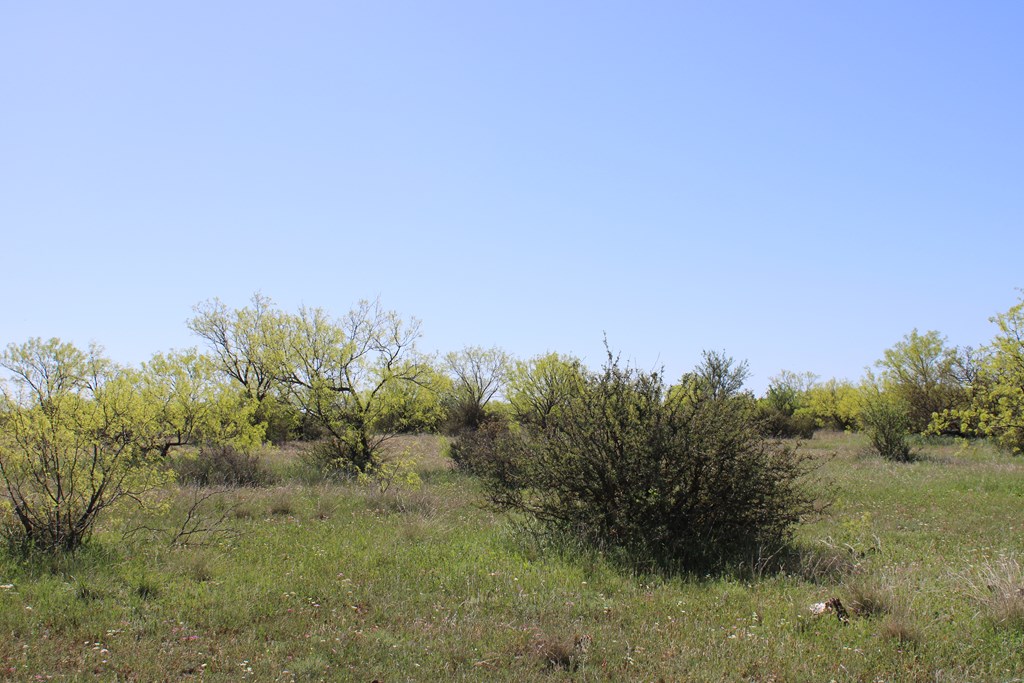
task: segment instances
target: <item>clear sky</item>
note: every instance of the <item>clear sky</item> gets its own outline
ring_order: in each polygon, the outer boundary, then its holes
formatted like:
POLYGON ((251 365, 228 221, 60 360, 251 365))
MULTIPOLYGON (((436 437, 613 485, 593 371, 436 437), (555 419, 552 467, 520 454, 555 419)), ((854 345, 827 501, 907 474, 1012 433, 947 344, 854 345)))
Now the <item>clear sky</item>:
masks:
POLYGON ((782 368, 853 379, 912 328, 940 330, 952 344, 984 344, 995 331, 987 319, 1015 303, 1024 279, 1024 2, 969 2, 697 2, 409 1, 370 2, 100 1, 86 3, 12 2, 0 3, 0 236, 4 293, 0 301, 0 344, 53 335, 82 344, 95 340, 125 364, 198 343, 184 325, 195 303, 215 296, 240 308, 257 289, 285 308, 316 304, 340 315, 360 299, 380 296, 386 306, 423 321, 422 348, 444 352, 470 345, 499 346, 523 358, 552 349, 601 363, 603 333, 623 357, 646 369, 664 366, 671 380, 694 365, 705 347, 749 360, 755 391, 782 368))

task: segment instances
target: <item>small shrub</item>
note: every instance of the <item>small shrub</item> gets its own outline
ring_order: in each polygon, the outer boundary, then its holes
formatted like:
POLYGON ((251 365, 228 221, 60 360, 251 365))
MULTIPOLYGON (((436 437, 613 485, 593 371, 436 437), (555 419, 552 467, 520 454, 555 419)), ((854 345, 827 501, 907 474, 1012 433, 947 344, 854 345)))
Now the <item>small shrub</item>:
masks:
POLYGON ((160 585, 157 580, 149 576, 144 575, 139 577, 135 584, 134 590, 137 596, 143 600, 147 600, 156 597, 160 591, 160 585))
POLYGON ((447 397, 443 403, 445 418, 441 425, 441 431, 448 435, 456 435, 468 431, 472 431, 476 429, 487 420, 488 413, 485 407, 473 402, 461 401, 456 397, 447 397))
POLYGON ((358 475, 357 480, 360 484, 370 489, 380 496, 386 495, 389 491, 396 492, 403 490, 418 490, 422 484, 422 480, 414 469, 415 461, 407 457, 379 462, 358 475))
POLYGON ((475 430, 465 430, 449 442, 448 454, 458 469, 481 476, 487 480, 491 486, 507 490, 515 487, 520 473, 516 463, 515 435, 524 434, 523 430, 514 427, 505 419, 492 419, 483 423, 475 430))
POLYGON ((248 486, 257 487, 272 483, 273 477, 268 468, 263 464, 258 456, 241 452, 227 445, 220 446, 203 446, 197 453, 182 455, 174 460, 173 466, 178 482, 183 485, 204 487, 219 486, 244 487, 248 486))
POLYGON ((303 478, 311 483, 318 481, 336 481, 349 480, 357 477, 362 470, 373 465, 377 461, 372 458, 365 461, 361 467, 356 465, 357 460, 361 462, 348 444, 342 440, 329 437, 312 443, 303 451, 299 457, 302 467, 305 471, 303 478))
POLYGON ((87 602, 95 601, 103 599, 103 593, 97 589, 89 585, 76 581, 75 595, 77 599, 87 602))
POLYGON ((883 393, 874 393, 865 400, 861 410, 860 418, 863 429, 869 438, 874 451, 887 460, 902 462, 910 462, 913 458, 909 442, 910 421, 904 406, 896 399, 883 393))
POLYGON ((538 635, 534 645, 534 650, 545 668, 551 670, 557 670, 578 671, 586 662, 592 644, 593 638, 589 634, 575 635, 572 639, 562 638, 549 638, 538 635))

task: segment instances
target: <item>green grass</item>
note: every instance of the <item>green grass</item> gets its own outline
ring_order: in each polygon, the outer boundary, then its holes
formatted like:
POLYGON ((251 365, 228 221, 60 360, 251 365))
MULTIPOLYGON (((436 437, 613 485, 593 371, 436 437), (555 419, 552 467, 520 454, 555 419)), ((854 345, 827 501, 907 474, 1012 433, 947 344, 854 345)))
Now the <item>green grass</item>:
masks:
POLYGON ((193 536, 193 546, 172 547, 164 534, 140 530, 124 541, 125 528, 180 525, 192 497, 177 491, 161 513, 106 520, 91 546, 76 556, 52 561, 1 556, 0 605, 0 677, 16 680, 357 680, 501 680, 1004 681, 1024 676, 1020 557, 1024 556, 1024 464, 981 443, 921 442, 916 462, 896 465, 867 455, 866 442, 856 435, 823 433, 802 446, 821 460, 817 485, 831 487, 833 504, 798 531, 799 556, 785 573, 761 571, 757 559, 722 576, 638 575, 592 552, 546 551, 510 530, 509 520, 484 508, 475 482, 448 468, 433 437, 406 439, 390 446, 416 458, 423 488, 380 495, 352 484, 298 484, 288 477, 295 451, 267 454, 285 486, 220 493, 207 501, 207 519, 225 518, 219 534, 193 536), (846 625, 833 615, 811 616, 810 605, 838 596, 852 616, 846 625), (584 634, 593 640, 584 653, 573 648, 584 634))

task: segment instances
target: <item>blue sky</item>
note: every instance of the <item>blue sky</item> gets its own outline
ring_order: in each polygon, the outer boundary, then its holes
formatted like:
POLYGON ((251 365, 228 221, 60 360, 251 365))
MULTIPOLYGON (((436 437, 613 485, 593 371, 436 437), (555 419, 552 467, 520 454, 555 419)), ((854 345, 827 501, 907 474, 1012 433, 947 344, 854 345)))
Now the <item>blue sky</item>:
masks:
POLYGON ((984 344, 995 331, 988 318, 1016 303, 1024 242, 1024 4, 1016 2, 327 2, 101 2, 4 4, 0 9, 0 220, 5 293, 0 304, 0 343, 55 335, 84 345, 93 339, 126 364, 198 342, 184 326, 194 304, 214 296, 239 307, 258 289, 286 308, 317 304, 341 315, 359 299, 380 296, 386 306, 423 321, 425 351, 497 345, 523 358, 553 349, 601 363, 603 334, 627 360, 677 376, 696 364, 703 348, 749 360, 756 391, 781 368, 853 379, 910 329, 939 330, 954 344, 984 344))

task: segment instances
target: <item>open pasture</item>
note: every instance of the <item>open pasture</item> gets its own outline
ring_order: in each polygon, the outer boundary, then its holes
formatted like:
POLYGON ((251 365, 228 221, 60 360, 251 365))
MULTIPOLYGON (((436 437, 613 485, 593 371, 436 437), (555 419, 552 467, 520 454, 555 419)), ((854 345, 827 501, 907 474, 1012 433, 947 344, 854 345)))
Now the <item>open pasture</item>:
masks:
POLYGON ((414 459, 422 484, 419 489, 312 481, 302 477, 300 451, 295 448, 263 453, 277 480, 273 485, 216 492, 168 488, 163 507, 144 516, 129 512, 105 519, 92 543, 76 555, 27 560, 0 554, 0 677, 12 680, 437 680, 495 680, 1006 681, 1024 676, 1024 541, 1024 463, 976 441, 921 441, 916 462, 901 465, 869 456, 863 436, 821 431, 801 446, 820 460, 814 483, 822 492, 822 513, 799 528, 796 550, 785 558, 751 558, 748 564, 713 576, 639 574, 594 552, 549 547, 517 530, 507 517, 487 510, 475 480, 450 468, 439 437, 400 437, 390 447, 414 459), (811 607, 837 597, 849 621, 830 610, 815 616, 811 607))

